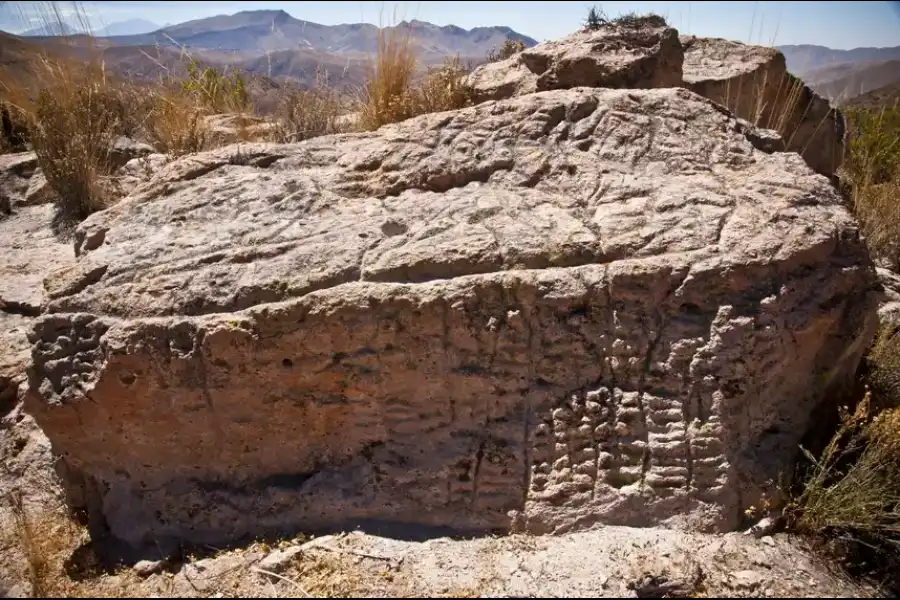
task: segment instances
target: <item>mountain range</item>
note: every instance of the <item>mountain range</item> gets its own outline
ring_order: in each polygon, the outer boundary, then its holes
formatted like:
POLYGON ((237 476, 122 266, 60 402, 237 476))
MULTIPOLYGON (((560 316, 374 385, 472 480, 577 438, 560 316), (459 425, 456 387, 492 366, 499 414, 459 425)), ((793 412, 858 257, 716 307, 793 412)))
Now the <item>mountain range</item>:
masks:
MULTIPOLYGON (((379 27, 365 23, 324 25, 295 18, 283 10, 248 10, 229 15, 219 15, 161 27, 147 20, 135 19, 111 24, 93 33, 109 66, 134 78, 157 77, 161 65, 178 70, 185 53, 206 63, 230 66, 273 77, 288 77, 310 84, 318 68, 325 68, 338 85, 358 86, 365 70, 365 60, 378 52, 379 27)), ((799 76, 818 92, 839 103, 882 87, 900 83, 900 47, 838 50, 816 45, 785 45, 777 48, 784 53, 789 70, 799 76)), ((507 38, 521 41, 529 47, 538 43, 535 39, 504 26, 478 27, 468 30, 452 25, 441 26, 414 20, 397 24, 409 31, 418 56, 424 65, 436 64, 449 56, 457 55, 470 62, 481 62, 490 50, 500 47, 507 38)), ((62 32, 33 29, 19 35, 41 43, 57 40, 59 34, 77 37, 79 33, 73 25, 62 25, 62 32)))
POLYGON ((788 68, 819 93, 837 103, 842 104, 853 98, 881 88, 900 84, 900 46, 879 48, 866 47, 847 50, 837 50, 822 46, 812 45, 789 45, 777 47, 785 56, 788 68))
MULTIPOLYGON (((159 30, 159 25, 145 19, 135 18, 95 28, 91 33, 100 37, 137 35, 159 30)), ((69 23, 63 22, 58 24, 46 25, 28 30, 18 34, 23 37, 42 37, 60 35, 76 35, 90 33, 76 23, 69 23)))
MULTIPOLYGON (((271 52, 302 51, 326 52, 343 56, 360 57, 374 54, 378 49, 379 27, 365 23, 323 25, 298 19, 281 10, 249 10, 230 15, 219 15, 154 29, 152 23, 137 20, 111 25, 94 35, 104 38, 105 42, 112 46, 176 47, 190 51, 198 50, 229 51, 247 59, 271 52), (146 31, 122 33, 125 29, 146 31)), ((408 28, 418 47, 419 54, 426 63, 436 62, 447 56, 458 54, 466 58, 481 58, 493 48, 498 47, 508 38, 522 41, 529 47, 538 42, 507 27, 479 27, 469 30, 452 25, 440 26, 417 20, 400 22, 397 26, 408 28)), ((45 31, 33 30, 22 34, 31 37, 48 37, 45 31)), ((67 36, 77 32, 69 30, 62 33, 67 36)))

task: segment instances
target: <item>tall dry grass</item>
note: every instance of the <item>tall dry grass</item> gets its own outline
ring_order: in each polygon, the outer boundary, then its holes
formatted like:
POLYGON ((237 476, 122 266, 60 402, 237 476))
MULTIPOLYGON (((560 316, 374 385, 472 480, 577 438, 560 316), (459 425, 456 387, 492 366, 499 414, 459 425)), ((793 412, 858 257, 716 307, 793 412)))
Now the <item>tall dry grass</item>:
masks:
POLYGON ((373 130, 389 123, 401 121, 413 116, 412 83, 418 64, 418 60, 413 44, 413 39, 409 28, 396 26, 389 28, 380 28, 378 35, 378 46, 376 58, 370 62, 369 73, 363 92, 359 117, 360 126, 364 129, 373 130))
MULTIPOLYGON (((111 188, 107 183, 112 169, 110 154, 112 142, 119 135, 133 135, 136 125, 133 104, 138 95, 107 72, 99 51, 81 38, 76 42, 81 45, 75 54, 85 56, 84 60, 68 59, 64 46, 68 39, 63 37, 57 49, 43 51, 32 59, 29 75, 15 79, 5 76, 0 87, 0 97, 13 119, 20 124, 37 157, 38 163, 55 197, 60 216, 64 222, 81 220, 91 213, 107 206, 113 200, 111 188)), ((59 2, 36 2, 29 5, 31 18, 38 17, 41 27, 49 32, 64 33, 68 28, 59 2)), ((79 3, 73 2, 74 13, 67 16, 79 22, 82 29, 89 31, 89 23, 79 3)))
POLYGON ((339 91, 329 85, 328 73, 320 68, 316 74, 315 84, 308 90, 287 90, 281 95, 277 112, 278 122, 275 138, 280 142, 299 141, 327 134, 340 132, 352 128, 353 122, 341 121, 341 117, 346 114, 346 103, 339 91))
POLYGON ((900 196, 900 105, 895 104, 877 109, 852 109, 847 111, 850 133, 849 154, 844 166, 850 181, 852 207, 861 225, 869 247, 875 257, 894 270, 900 270, 900 205, 897 200, 900 196))
MULTIPOLYGON (((54 191, 60 215, 65 220, 77 221, 106 206, 111 201, 109 188, 105 180, 110 174, 110 148, 115 136, 132 134, 134 127, 133 112, 129 106, 135 96, 107 73, 99 54, 89 50, 86 62, 70 60, 57 53, 45 53, 36 58, 28 81, 5 79, 0 87, 0 97, 18 122, 22 123, 50 188, 54 191)), ((34 3, 33 8, 47 31, 65 31, 66 26, 58 3, 34 3)), ((88 21, 76 9, 75 16, 81 16, 86 29, 88 21)))
POLYGON ((384 125, 401 121, 423 114, 461 108, 471 104, 471 93, 464 80, 467 71, 459 57, 448 59, 440 66, 428 68, 424 73, 420 72, 415 40, 409 27, 394 26, 379 29, 377 56, 370 62, 370 69, 360 102, 359 127, 364 130, 374 130, 384 125))

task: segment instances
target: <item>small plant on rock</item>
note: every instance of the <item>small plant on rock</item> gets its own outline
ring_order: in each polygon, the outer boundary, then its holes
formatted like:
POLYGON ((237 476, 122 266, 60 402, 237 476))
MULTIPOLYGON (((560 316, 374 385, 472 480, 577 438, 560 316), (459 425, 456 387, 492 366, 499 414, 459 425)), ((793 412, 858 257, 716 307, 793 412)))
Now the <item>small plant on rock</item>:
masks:
POLYGON ((584 23, 584 29, 587 31, 597 31, 608 23, 605 13, 600 9, 593 5, 589 10, 584 23))
POLYGON ((507 37, 498 52, 494 47, 490 50, 487 56, 487 62, 497 62, 508 58, 520 52, 524 51, 526 47, 524 41, 507 37))

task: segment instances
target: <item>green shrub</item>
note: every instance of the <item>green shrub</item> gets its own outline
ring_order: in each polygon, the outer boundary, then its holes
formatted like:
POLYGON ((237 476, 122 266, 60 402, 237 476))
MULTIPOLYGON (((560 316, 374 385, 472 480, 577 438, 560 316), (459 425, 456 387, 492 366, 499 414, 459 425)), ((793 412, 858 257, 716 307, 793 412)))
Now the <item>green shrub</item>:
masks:
POLYGON ((877 110, 862 109, 847 111, 850 134, 849 152, 844 167, 849 179, 852 207, 859 220, 869 248, 873 256, 895 270, 900 269, 900 202, 896 201, 900 193, 900 108, 895 106, 877 110))
POLYGON ((198 61, 192 60, 188 66, 188 71, 186 80, 182 82, 182 88, 185 93, 194 97, 197 103, 206 107, 214 113, 233 112, 245 112, 248 108, 250 103, 245 79, 239 72, 233 72, 228 74, 213 67, 201 67, 198 61))

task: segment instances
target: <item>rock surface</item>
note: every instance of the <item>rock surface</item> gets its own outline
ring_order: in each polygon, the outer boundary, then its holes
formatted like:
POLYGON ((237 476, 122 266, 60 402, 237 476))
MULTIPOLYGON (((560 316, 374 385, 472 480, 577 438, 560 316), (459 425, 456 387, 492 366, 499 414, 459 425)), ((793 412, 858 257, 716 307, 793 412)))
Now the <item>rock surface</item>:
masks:
POLYGON ((686 87, 731 109, 738 117, 746 119, 759 127, 779 131, 785 139, 787 150, 799 153, 816 172, 830 177, 834 175, 843 162, 845 127, 843 115, 794 76, 787 71, 784 55, 776 49, 750 45, 723 39, 686 36, 681 38, 684 49, 683 78, 686 87))
POLYGON ((631 24, 613 23, 593 32, 581 31, 559 40, 545 42, 516 54, 505 60, 478 66, 468 78, 468 84, 473 87, 475 101, 497 100, 542 91, 583 86, 602 88, 657 88, 681 86, 683 53, 676 30, 667 26, 661 18, 650 17, 631 24))
POLYGON ((25 203, 34 175, 40 173, 35 152, 23 152, 10 154, 0 155, 0 206, 0 218, 10 213, 13 207, 25 203))
POLYGON ((34 325, 30 407, 62 457, 71 502, 87 509, 94 525, 135 546, 163 547, 182 541, 214 544, 266 531, 366 525, 394 533, 413 530, 562 532, 601 523, 730 531, 788 467, 814 408, 851 377, 877 322, 878 280, 857 230, 836 191, 793 153, 766 153, 754 148, 748 128, 710 101, 686 90, 593 90, 584 88, 540 93, 411 120, 373 133, 337 136, 288 145, 241 145, 173 162, 123 202, 84 221, 77 235, 78 263, 47 278, 48 310, 34 325))
MULTIPOLYGON (((30 345, 27 336, 33 320, 40 312, 43 300, 42 279, 46 272, 66 265, 74 260, 72 244, 61 242, 52 232, 53 206, 45 205, 30 207, 19 206, 11 215, 0 221, 0 498, 6 499, 12 491, 22 492, 26 500, 40 501, 42 496, 54 491, 52 461, 49 441, 30 416, 23 411, 22 403, 26 389, 26 371, 31 363, 30 345)), ((4 520, 4 503, 0 503, 0 523, 4 520)))

